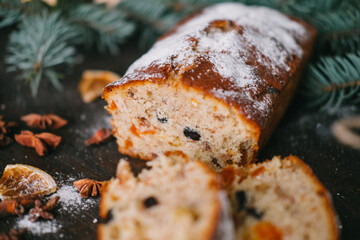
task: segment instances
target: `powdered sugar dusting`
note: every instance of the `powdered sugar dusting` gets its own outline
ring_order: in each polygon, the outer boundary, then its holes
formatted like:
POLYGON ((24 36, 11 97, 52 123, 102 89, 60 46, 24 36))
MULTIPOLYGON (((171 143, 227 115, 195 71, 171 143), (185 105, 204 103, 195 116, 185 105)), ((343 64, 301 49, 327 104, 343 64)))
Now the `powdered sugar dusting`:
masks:
MULTIPOLYGON (((238 99, 241 104, 245 101, 248 105, 245 109, 248 117, 257 115, 263 118, 269 114, 266 110, 273 104, 269 96, 259 97, 263 92, 254 91, 259 85, 265 86, 263 77, 258 76, 260 71, 276 79, 279 75, 290 74, 289 62, 293 60, 295 56, 301 59, 303 54, 302 47, 298 44, 311 36, 303 25, 291 19, 278 11, 263 7, 246 6, 238 3, 223 3, 204 9, 202 13, 194 17, 157 42, 147 53, 130 66, 123 78, 110 85, 124 84, 129 81, 140 80, 153 80, 167 77, 162 68, 171 68, 179 75, 191 70, 195 63, 201 60, 212 63, 209 69, 222 77, 216 80, 224 81, 224 85, 219 84, 213 91, 215 97, 226 101, 230 99, 238 99), (216 24, 220 22, 227 23, 225 27, 216 24), (226 84, 227 88, 223 89, 226 84)), ((199 75, 188 77, 193 81, 203 78, 199 75)))
MULTIPOLYGON (((262 7, 250 7, 235 3, 228 3, 224 4, 219 4, 204 10, 203 13, 189 21, 177 29, 175 33, 157 42, 148 53, 145 54, 130 67, 125 75, 135 72, 142 73, 135 76, 139 79, 155 78, 160 76, 151 76, 158 73, 145 74, 140 70, 152 66, 160 67, 172 61, 182 68, 192 65, 198 56, 208 55, 216 70, 223 76, 228 77, 238 85, 244 85, 244 76, 248 76, 246 82, 250 83, 256 81, 256 77, 252 73, 253 69, 245 63, 248 52, 246 51, 245 42, 250 43, 258 49, 257 57, 259 62, 274 70, 278 68, 290 70, 286 63, 286 58, 292 55, 302 56, 302 50, 296 41, 295 37, 301 37, 307 34, 303 26, 295 21, 291 21, 288 17, 274 10, 262 7), (243 40, 236 31, 207 33, 205 30, 213 20, 230 20, 243 27, 243 40), (193 48, 193 42, 188 40, 190 38, 197 39, 198 43, 195 52, 193 48), (263 55, 270 60, 271 61, 263 61, 263 55)), ((117 83, 123 83, 124 79, 117 83)))
MULTIPOLYGON (((290 55, 296 55, 300 57, 302 54, 302 49, 296 41, 295 37, 301 37, 307 35, 306 31, 302 25, 290 19, 284 15, 272 9, 261 7, 250 7, 235 3, 227 3, 223 4, 219 4, 204 10, 203 14, 197 17, 180 27, 177 31, 178 36, 172 38, 177 38, 183 35, 192 35, 196 38, 199 38, 199 50, 212 49, 217 53, 228 52, 234 58, 240 58, 244 61, 244 57, 239 56, 239 53, 246 53, 244 45, 241 40, 249 42, 259 50, 258 54, 260 53, 270 59, 269 63, 263 62, 261 55, 257 56, 259 62, 266 64, 274 70, 279 67, 288 71, 290 70, 286 63, 286 57, 290 55), (239 38, 238 34, 233 31, 218 34, 219 36, 208 36, 204 30, 212 20, 230 20, 243 27, 243 35, 244 39, 239 38), (208 42, 202 49, 202 42, 208 42)), ((210 60, 216 65, 218 69, 223 67, 228 68, 237 65, 226 65, 226 63, 216 58, 210 60)), ((161 40, 158 44, 165 44, 161 40)), ((242 66, 241 69, 250 70, 242 66)))
POLYGON ((61 206, 61 211, 70 211, 73 213, 78 213, 96 206, 96 201, 92 198, 85 199, 81 197, 79 193, 75 187, 71 185, 64 185, 52 196, 60 196, 59 202, 60 208, 61 206))
POLYGON ((55 217, 55 220, 41 220, 33 222, 29 219, 29 215, 25 215, 23 218, 16 222, 16 227, 19 229, 26 228, 31 234, 36 235, 41 235, 45 234, 56 233, 60 231, 63 227, 56 219, 56 215, 61 214, 59 215, 66 214, 69 218, 73 218, 74 215, 78 215, 92 208, 97 207, 97 203, 96 199, 92 198, 85 199, 81 197, 79 193, 75 187, 71 183, 75 179, 71 177, 66 180, 69 184, 64 184, 59 188, 57 192, 49 197, 59 196, 60 198, 54 213, 55 217))
POLYGON ((240 39, 238 34, 236 31, 222 32, 218 32, 217 31, 209 33, 207 37, 200 38, 197 46, 200 51, 209 53, 209 58, 210 62, 214 64, 215 71, 219 72, 222 76, 228 79, 232 82, 237 86, 241 87, 254 81, 256 78, 253 73, 251 68, 247 66, 244 60, 244 56, 247 56, 248 54, 245 50, 244 42, 240 39), (251 82, 245 80, 248 78, 251 82), (238 66, 236 67, 229 67, 231 66, 238 66), (243 81, 239 81, 240 78, 243 81))
POLYGON ((77 191, 73 186, 69 185, 65 185, 59 189, 55 195, 60 196, 59 203, 64 210, 68 210, 70 208, 80 206, 82 201, 81 197, 77 191))
POLYGON ((33 222, 30 220, 28 214, 21 219, 21 220, 17 222, 16 227, 19 229, 27 228, 27 231, 31 232, 34 235, 40 235, 50 233, 55 233, 59 231, 62 227, 63 226, 56 221, 58 220, 50 221, 41 221, 33 222))
POLYGON ((222 89, 213 89, 212 92, 216 97, 221 98, 229 98, 236 99, 239 94, 241 93, 234 91, 226 91, 222 89))

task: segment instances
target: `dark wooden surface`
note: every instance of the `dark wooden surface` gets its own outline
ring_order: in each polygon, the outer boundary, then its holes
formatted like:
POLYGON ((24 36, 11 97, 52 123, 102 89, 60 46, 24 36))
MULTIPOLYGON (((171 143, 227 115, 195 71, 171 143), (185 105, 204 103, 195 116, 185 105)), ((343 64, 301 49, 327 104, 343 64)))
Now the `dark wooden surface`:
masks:
MULTIPOLYGON (((104 109, 105 102, 101 99, 89 104, 83 103, 77 90, 77 85, 83 70, 88 69, 107 69, 123 74, 129 64, 143 53, 134 46, 125 46, 121 54, 116 57, 105 56, 101 57, 94 53, 88 53, 78 59, 83 62, 72 70, 64 69, 66 78, 62 81, 65 87, 63 92, 59 92, 50 87, 46 82, 41 83, 38 98, 31 98, 28 87, 14 79, 14 74, 6 73, 3 62, 4 50, 4 44, 1 44, 0 85, 0 106, 3 106, 0 112, 8 120, 20 122, 20 129, 29 129, 18 119, 23 115, 30 113, 56 113, 69 121, 68 125, 53 132, 63 138, 61 143, 55 151, 43 157, 39 157, 33 149, 14 144, 4 147, 0 147, 0 174, 7 164, 23 163, 38 167, 52 175, 59 185, 71 184, 71 180, 85 177, 100 180, 106 180, 114 176, 117 163, 122 154, 118 153, 115 140, 100 146, 88 147, 84 145, 84 140, 91 136, 99 127, 109 126, 109 117, 104 109)), ((285 156, 291 154, 299 156, 312 167, 317 176, 331 192, 337 212, 341 221, 343 240, 359 239, 360 233, 360 152, 338 143, 331 134, 330 127, 335 119, 360 114, 359 106, 346 107, 334 114, 305 109, 301 100, 297 97, 286 114, 264 149, 260 152, 259 159, 262 160, 277 155, 285 156)), ((98 198, 88 210, 84 211, 63 211, 61 205, 55 212, 56 221, 61 225, 56 233, 51 233, 36 235, 29 233, 24 235, 24 239, 96 239, 96 220, 98 220, 98 198)), ((0 232, 7 232, 20 220, 16 217, 0 218, 0 232)), ((136 160, 131 160, 136 170, 143 164, 136 160)), ((85 206, 90 200, 82 199, 85 206)))

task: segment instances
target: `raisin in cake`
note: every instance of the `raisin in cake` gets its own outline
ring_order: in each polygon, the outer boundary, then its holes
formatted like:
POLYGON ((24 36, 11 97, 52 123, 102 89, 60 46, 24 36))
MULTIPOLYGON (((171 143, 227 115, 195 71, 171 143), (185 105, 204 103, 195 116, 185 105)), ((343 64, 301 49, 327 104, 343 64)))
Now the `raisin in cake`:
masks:
POLYGON ((247 177, 237 177, 231 186, 233 209, 236 224, 238 240, 279 240, 283 239, 294 240, 338 240, 337 218, 331 203, 330 195, 305 163, 295 156, 290 156, 283 159, 275 157, 270 161, 251 165, 247 177))
POLYGON ((253 159, 259 147, 263 145, 285 110, 299 81, 300 75, 309 57, 314 42, 315 30, 306 23, 265 7, 251 7, 236 3, 224 3, 207 8, 183 21, 161 38, 157 42, 146 54, 130 66, 124 77, 106 87, 103 94, 108 104, 108 110, 113 116, 112 123, 120 152, 135 157, 151 159, 162 153, 177 151, 181 151, 191 159, 201 159, 216 168, 232 164, 245 165, 253 159))
POLYGON ((230 240, 234 238, 234 231, 227 196, 220 188, 216 175, 201 161, 192 161, 186 164, 178 160, 169 159, 158 158, 151 162, 151 170, 144 169, 136 178, 132 173, 128 162, 121 160, 118 166, 116 179, 112 179, 104 188, 101 195, 100 214, 103 218, 108 218, 108 222, 99 226, 98 233, 99 239, 110 240, 133 240, 137 239, 156 240, 206 240, 219 239, 230 240))

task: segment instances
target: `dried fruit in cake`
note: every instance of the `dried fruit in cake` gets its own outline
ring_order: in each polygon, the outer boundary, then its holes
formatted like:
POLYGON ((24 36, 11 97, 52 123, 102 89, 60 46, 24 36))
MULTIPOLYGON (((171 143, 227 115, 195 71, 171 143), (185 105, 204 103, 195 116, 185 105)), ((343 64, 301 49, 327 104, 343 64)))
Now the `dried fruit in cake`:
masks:
POLYGON ((53 178, 47 173, 35 167, 29 165, 19 164, 8 164, 5 168, 2 176, 0 180, 0 199, 15 198, 20 197, 31 194, 46 195, 50 194, 56 191, 57 186, 53 178))

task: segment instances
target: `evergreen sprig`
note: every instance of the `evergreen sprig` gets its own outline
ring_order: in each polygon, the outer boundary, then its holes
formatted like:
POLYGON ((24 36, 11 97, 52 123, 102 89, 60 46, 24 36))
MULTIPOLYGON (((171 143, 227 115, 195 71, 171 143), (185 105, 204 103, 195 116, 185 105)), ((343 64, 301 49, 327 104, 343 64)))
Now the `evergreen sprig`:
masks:
POLYGON ((346 103, 360 104, 360 51, 355 54, 353 53, 345 54, 345 56, 336 56, 330 57, 328 56, 322 57, 316 62, 312 64, 308 67, 307 73, 305 78, 303 94, 313 101, 308 104, 314 107, 321 106, 321 109, 337 108, 346 103))
POLYGON ((59 74, 54 71, 54 67, 63 64, 72 64, 74 59, 75 49, 68 43, 77 35, 72 27, 62 20, 59 12, 48 13, 45 11, 39 15, 31 16, 22 21, 18 30, 11 33, 9 41, 8 52, 5 62, 9 65, 8 71, 20 71, 19 77, 29 83, 32 94, 37 96, 38 87, 43 76, 47 77, 54 87, 61 90, 61 85, 59 81, 59 74))
POLYGON ((312 13, 322 11, 327 11, 336 7, 342 1, 336 0, 293 0, 288 1, 280 0, 238 0, 244 4, 251 5, 264 6, 276 9, 288 14, 294 15, 302 18, 312 13))
POLYGON ((149 1, 137 0, 126 0, 121 2, 117 5, 117 9, 118 9, 128 16, 128 18, 133 19, 137 23, 140 34, 139 44, 143 47, 147 47, 151 46, 156 39, 161 35, 167 31, 179 21, 183 17, 186 15, 185 11, 175 11, 177 1, 173 1, 153 0, 149 1))
POLYGON ((74 25, 78 34, 77 43, 84 44, 88 47, 97 47, 99 51, 103 53, 107 51, 113 54, 117 54, 119 51, 118 45, 123 42, 135 31, 135 26, 133 22, 127 21, 124 14, 114 9, 106 9, 104 5, 85 4, 81 4, 69 13, 68 21, 74 25))
POLYGON ((340 8, 322 13, 317 13, 313 14, 309 20, 318 30, 320 52, 322 52, 328 55, 335 54, 340 54, 348 52, 352 52, 357 51, 360 47, 360 2, 353 3, 351 2, 344 2, 340 8))
MULTIPOLYGON (((47 78, 56 88, 60 89, 59 75, 54 68, 61 65, 72 65, 77 45, 94 47, 101 52, 119 53, 119 45, 123 43, 135 32, 139 34, 139 44, 149 47, 158 37, 187 15, 204 7, 228 0, 122 0, 117 6, 110 8, 102 4, 95 4, 85 0, 74 1, 68 0, 58 1, 57 6, 50 6, 39 0, 32 0, 23 4, 20 0, 0 0, 0 28, 18 23, 18 27, 10 36, 5 61, 9 66, 10 71, 20 71, 20 78, 29 82, 33 95, 37 94, 37 89, 42 78, 47 78)), ((260 5, 270 7, 305 20, 314 25, 318 32, 318 40, 313 60, 307 72, 307 76, 303 82, 303 89, 312 105, 322 105, 324 109, 331 107, 337 107, 343 104, 358 104, 360 97, 359 77, 360 17, 360 3, 356 0, 232 0, 250 5, 260 5)))
POLYGON ((23 6, 21 6, 21 2, 20 1, 6 0, 2 0, 4 1, 0 2, 0 28, 8 26, 18 22, 21 16, 21 10, 23 6))
POLYGON ((9 12, 14 12, 0 15, 0 27, 4 27, 20 21, 19 28, 10 34, 7 52, 5 59, 9 71, 19 71, 18 78, 28 83, 33 96, 37 95, 40 82, 45 77, 56 89, 61 90, 62 86, 59 80, 62 76, 55 68, 61 65, 66 65, 71 66, 75 63, 74 58, 77 45, 94 46, 101 52, 109 52, 114 54, 118 53, 118 47, 119 43, 123 43, 135 30, 135 24, 127 20, 124 14, 114 9, 108 9, 103 5, 98 5, 79 2, 71 4, 70 1, 66 4, 62 3, 63 8, 55 7, 51 7, 40 1, 34 0, 28 3, 21 3, 20 1, 6 0, 0 0, 0 13, 9 12))

